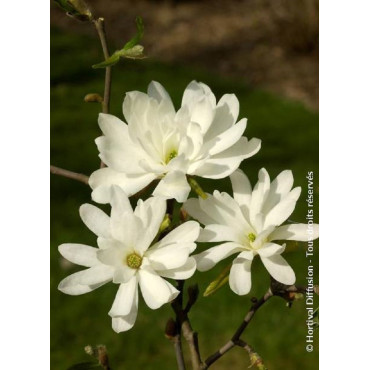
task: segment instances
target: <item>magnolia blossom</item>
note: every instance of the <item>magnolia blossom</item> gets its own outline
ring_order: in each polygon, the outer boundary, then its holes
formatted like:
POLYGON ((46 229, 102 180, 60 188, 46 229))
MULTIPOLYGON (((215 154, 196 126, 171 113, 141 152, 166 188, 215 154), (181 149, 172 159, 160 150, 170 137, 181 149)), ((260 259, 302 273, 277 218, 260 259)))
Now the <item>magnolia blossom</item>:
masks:
POLYGON ((295 282, 295 273, 281 254, 285 248, 285 244, 281 245, 275 241, 287 240, 304 241, 316 239, 318 235, 318 225, 296 224, 289 224, 281 226, 293 212, 301 191, 300 187, 293 188, 293 176, 291 171, 287 170, 282 172, 271 182, 266 169, 260 169, 259 174, 259 179, 253 190, 247 176, 240 170, 235 171, 231 176, 234 198, 227 194, 216 191, 206 199, 189 199, 184 206, 188 213, 206 226, 201 232, 198 241, 203 242, 226 242, 209 249, 195 256, 197 263, 197 268, 201 271, 209 270, 218 262, 234 254, 239 253, 234 260, 230 271, 229 282, 231 289, 239 295, 247 294, 251 288, 251 266, 253 258, 258 254, 267 270, 274 279, 284 284, 290 285, 295 282))
POLYGON ((243 136, 248 121, 244 118, 236 123, 239 113, 239 102, 234 94, 226 94, 216 104, 216 98, 207 85, 193 81, 187 87, 183 95, 181 108, 176 112, 170 97, 162 85, 157 82, 151 82, 148 88, 148 94, 136 91, 127 93, 123 103, 123 111, 127 124, 115 116, 100 113, 98 123, 104 135, 95 140, 102 160, 108 166, 94 172, 90 178, 89 183, 93 190, 92 199, 99 203, 109 203, 110 189, 111 185, 118 185, 130 196, 141 190, 155 179, 160 180, 153 194, 169 199, 174 198, 179 202, 183 202, 187 199, 190 189, 186 175, 193 175, 214 179, 224 178, 236 170, 242 161, 258 152, 261 145, 260 140, 254 138, 250 140, 243 136))
POLYGON ((111 281, 120 285, 109 314, 112 318, 113 329, 117 332, 129 330, 135 323, 138 307, 138 287, 140 287, 144 300, 150 308, 156 309, 175 298, 180 293, 165 278, 181 280, 189 278, 196 270, 196 260, 188 255, 196 249, 195 241, 199 234, 199 224, 194 221, 188 221, 167 234, 164 238, 150 247, 158 232, 166 212, 166 201, 159 198, 150 198, 145 201, 139 200, 137 207, 133 210, 127 197, 119 187, 112 187, 112 196, 111 201, 112 209, 110 217, 98 208, 88 204, 81 206, 80 211, 81 218, 88 228, 98 236, 97 241, 99 248, 78 244, 62 244, 59 248, 60 253, 71 262, 89 268, 66 277, 59 285, 58 289, 67 294, 76 295, 87 293, 111 281))

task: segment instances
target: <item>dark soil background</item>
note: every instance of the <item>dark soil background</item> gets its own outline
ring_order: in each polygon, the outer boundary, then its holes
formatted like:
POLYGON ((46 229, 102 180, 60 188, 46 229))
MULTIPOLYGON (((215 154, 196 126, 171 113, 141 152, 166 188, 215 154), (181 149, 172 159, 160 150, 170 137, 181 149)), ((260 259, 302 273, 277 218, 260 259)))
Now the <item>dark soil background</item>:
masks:
MULTIPOLYGON (((300 101, 308 108, 318 110, 318 39, 319 29, 318 0, 215 0, 191 1, 130 0, 89 0, 95 17, 101 16, 106 19, 108 38, 118 47, 128 40, 135 31, 134 19, 137 14, 143 17, 146 28, 143 43, 149 57, 160 61, 186 64, 190 66, 206 68, 225 77, 236 77, 241 81, 253 86, 259 87, 287 98, 300 101)), ((66 16, 52 3, 51 16, 52 25, 75 32, 93 35, 95 31, 85 23, 80 23, 66 16)))

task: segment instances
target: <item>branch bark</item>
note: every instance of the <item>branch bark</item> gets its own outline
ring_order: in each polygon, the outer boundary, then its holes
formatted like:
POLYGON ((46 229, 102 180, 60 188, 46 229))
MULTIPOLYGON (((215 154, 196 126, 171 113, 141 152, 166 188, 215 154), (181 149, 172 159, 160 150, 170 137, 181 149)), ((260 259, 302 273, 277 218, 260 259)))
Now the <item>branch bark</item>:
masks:
POLYGON ((51 165, 50 167, 50 171, 51 173, 56 175, 61 176, 78 181, 88 185, 88 183, 89 177, 83 174, 78 173, 67 170, 51 165))
POLYGON ((182 305, 182 298, 178 299, 180 295, 182 296, 182 292, 171 304, 172 307, 176 315, 176 318, 183 335, 188 344, 190 352, 191 361, 193 370, 197 370, 201 369, 201 359, 199 349, 198 340, 198 336, 196 332, 194 332, 190 323, 187 313, 183 310, 182 305))
POLYGON ((178 367, 178 370, 186 370, 184 360, 182 349, 181 341, 181 337, 180 334, 177 334, 172 340, 175 349, 176 359, 178 367))

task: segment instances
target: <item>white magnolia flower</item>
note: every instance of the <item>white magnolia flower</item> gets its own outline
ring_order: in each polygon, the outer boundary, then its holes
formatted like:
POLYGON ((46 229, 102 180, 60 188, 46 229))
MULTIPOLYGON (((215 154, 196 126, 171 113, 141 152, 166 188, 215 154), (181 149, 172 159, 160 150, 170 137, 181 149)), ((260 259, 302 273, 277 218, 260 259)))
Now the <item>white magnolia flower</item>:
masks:
POLYGON ((60 253, 71 262, 89 268, 66 277, 57 287, 66 294, 77 295, 89 292, 111 281, 120 285, 117 294, 109 314, 112 318, 113 329, 117 332, 129 330, 134 324, 136 319, 138 306, 138 285, 140 287, 144 300, 150 308, 156 309, 175 298, 180 293, 165 278, 183 280, 192 276, 196 268, 195 258, 189 256, 196 248, 195 241, 199 234, 199 224, 194 221, 186 222, 172 231, 159 241, 150 247, 158 232, 166 210, 166 201, 159 198, 150 198, 144 202, 140 200, 134 212, 127 197, 119 187, 112 187, 112 197, 111 201, 112 209, 110 217, 97 207, 87 204, 81 206, 80 211, 81 218, 88 228, 98 236, 97 240, 99 248, 95 248, 80 244, 62 244, 59 248, 60 253))
POLYGON ((226 242, 209 249, 195 256, 197 263, 197 268, 201 271, 209 270, 217 263, 233 254, 238 253, 232 264, 229 279, 229 283, 232 290, 239 295, 247 294, 251 288, 251 266, 254 256, 258 254, 267 270, 274 279, 284 284, 290 285, 295 282, 295 273, 281 255, 286 246, 278 244, 274 241, 286 240, 305 241, 316 239, 318 235, 318 225, 314 223, 311 234, 307 224, 291 224, 280 226, 292 214, 301 191, 300 186, 292 190, 293 182, 292 171, 286 170, 280 173, 275 180, 270 183, 269 175, 265 169, 261 169, 259 173, 259 179, 253 190, 247 176, 240 170, 235 171, 231 176, 234 198, 227 194, 216 191, 206 199, 189 199, 184 206, 188 213, 206 226, 201 232, 198 241, 203 242, 226 242))
POLYGON ((170 97, 162 85, 157 82, 151 82, 148 88, 148 94, 136 91, 127 93, 123 103, 123 111, 127 124, 115 116, 100 113, 98 123, 104 135, 96 139, 100 157, 107 167, 98 170, 91 175, 89 183, 93 190, 92 197, 97 203, 108 203, 110 194, 109 189, 111 185, 118 185, 130 196, 141 190, 155 179, 161 179, 154 191, 153 195, 168 198, 174 198, 179 202, 183 202, 187 199, 190 189, 186 175, 193 175, 214 179, 224 178, 236 170, 242 161, 258 152, 261 145, 260 140, 254 138, 250 140, 243 136, 248 121, 244 118, 236 123, 239 112, 239 102, 234 94, 225 94, 216 105, 216 97, 207 85, 193 81, 187 87, 183 95, 181 108, 176 112, 170 97))

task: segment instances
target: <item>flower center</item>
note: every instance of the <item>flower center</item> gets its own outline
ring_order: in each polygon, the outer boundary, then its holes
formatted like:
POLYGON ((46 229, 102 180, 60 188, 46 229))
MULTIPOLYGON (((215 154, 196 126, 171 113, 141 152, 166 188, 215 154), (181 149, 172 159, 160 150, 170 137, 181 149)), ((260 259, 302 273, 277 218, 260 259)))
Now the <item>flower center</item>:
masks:
POLYGON ((172 150, 167 156, 165 162, 167 164, 173 159, 176 157, 177 157, 178 154, 176 150, 172 150))
POLYGON ((137 269, 141 266, 142 262, 142 257, 135 253, 133 253, 128 255, 126 260, 127 262, 128 267, 132 268, 133 269, 137 269))
POLYGON ((254 242, 256 239, 256 235, 253 233, 249 233, 248 235, 248 239, 250 242, 254 242))

